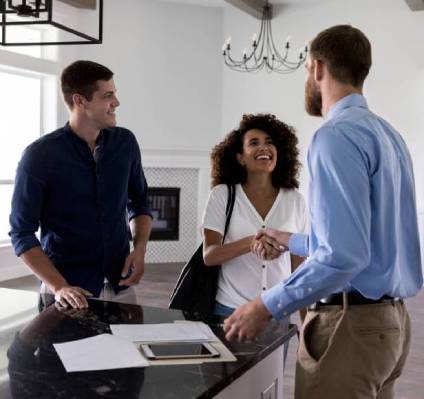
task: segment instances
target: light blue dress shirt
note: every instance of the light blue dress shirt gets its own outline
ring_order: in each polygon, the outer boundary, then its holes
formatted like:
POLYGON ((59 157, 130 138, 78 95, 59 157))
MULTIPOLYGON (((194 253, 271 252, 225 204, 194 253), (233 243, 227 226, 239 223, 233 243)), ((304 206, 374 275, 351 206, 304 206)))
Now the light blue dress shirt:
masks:
POLYGON ((377 299, 385 295, 404 298, 414 296, 423 285, 413 171, 411 158, 403 139, 387 122, 370 111, 364 97, 358 94, 352 94, 341 99, 332 107, 322 127, 315 133, 308 152, 308 166, 310 175, 309 202, 311 221, 311 231, 309 235, 294 234, 289 242, 290 252, 308 258, 286 281, 262 293, 262 301, 275 318, 279 319, 332 293, 356 290, 369 299, 377 299))

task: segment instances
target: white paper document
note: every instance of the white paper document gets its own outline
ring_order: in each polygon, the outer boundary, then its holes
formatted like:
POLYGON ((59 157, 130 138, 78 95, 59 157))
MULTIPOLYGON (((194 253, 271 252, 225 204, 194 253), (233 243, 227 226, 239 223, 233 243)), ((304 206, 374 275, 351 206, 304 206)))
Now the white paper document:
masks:
POLYGON ((53 345, 61 360, 67 372, 86 371, 139 367, 145 367, 149 365, 148 361, 144 358, 140 352, 132 342, 110 334, 102 334, 93 337, 64 343, 53 344, 53 345))
POLYGON ((206 342, 215 340, 215 336, 208 326, 202 323, 164 323, 160 324, 117 324, 109 325, 113 334, 132 341, 137 342, 153 343, 154 342, 206 342))

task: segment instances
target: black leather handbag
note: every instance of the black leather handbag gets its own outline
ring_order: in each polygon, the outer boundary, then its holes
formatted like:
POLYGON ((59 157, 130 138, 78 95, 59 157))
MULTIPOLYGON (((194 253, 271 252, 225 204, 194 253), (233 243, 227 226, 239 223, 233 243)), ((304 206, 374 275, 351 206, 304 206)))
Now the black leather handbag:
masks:
MULTIPOLYGON (((212 315, 216 296, 219 272, 221 267, 220 265, 214 266, 205 266, 203 258, 203 242, 184 267, 178 279, 170 298, 169 308, 183 310, 185 315, 192 320, 206 320, 212 315)), ((235 201, 235 185, 228 185, 228 198, 226 208, 226 221, 222 243, 224 242, 228 229, 235 201)))

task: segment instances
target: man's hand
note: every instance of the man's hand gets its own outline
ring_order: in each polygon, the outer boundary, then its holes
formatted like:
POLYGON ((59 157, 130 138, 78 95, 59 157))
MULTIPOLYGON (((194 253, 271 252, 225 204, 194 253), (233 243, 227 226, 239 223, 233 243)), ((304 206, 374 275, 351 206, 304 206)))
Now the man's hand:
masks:
POLYGON ((71 286, 65 286, 60 288, 55 291, 55 301, 60 304, 61 307, 67 308, 70 306, 75 309, 82 309, 88 307, 88 303, 86 298, 93 296, 92 293, 79 287, 71 286))
POLYGON ((279 248, 272 245, 268 242, 267 237, 263 235, 259 238, 256 238, 252 246, 252 252, 256 255, 263 260, 272 260, 278 258, 284 251, 279 248))
POLYGON ((253 339, 263 332, 272 316, 264 305, 259 296, 252 301, 236 309, 230 317, 224 320, 224 329, 226 340, 234 340, 236 339, 240 342, 253 339))
POLYGON ((87 315, 90 310, 87 308, 81 309, 77 309, 65 307, 61 306, 58 302, 56 302, 54 308, 58 311, 63 315, 67 316, 73 319, 81 319, 87 315))
POLYGON ((130 286, 138 284, 140 280, 144 273, 144 266, 145 248, 140 249, 134 249, 127 257, 123 268, 121 274, 121 279, 119 283, 120 286, 130 286))
POLYGON ((282 252, 289 250, 289 241, 293 233, 287 232, 283 232, 272 228, 268 228, 264 229, 258 231, 256 238, 258 240, 262 239, 266 241, 270 245, 275 248, 278 249, 282 252))

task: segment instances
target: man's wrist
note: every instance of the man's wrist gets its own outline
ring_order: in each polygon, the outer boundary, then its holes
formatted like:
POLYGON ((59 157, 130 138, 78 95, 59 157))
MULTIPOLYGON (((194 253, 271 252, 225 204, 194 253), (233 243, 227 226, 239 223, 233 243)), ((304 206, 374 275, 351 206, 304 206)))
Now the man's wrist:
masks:
POLYGON ((138 253, 142 255, 145 255, 147 248, 147 244, 145 243, 138 243, 134 245, 134 247, 133 251, 138 253))
POLYGON ((48 288, 55 294, 59 291, 66 287, 67 287, 71 286, 65 281, 64 282, 50 285, 48 285, 48 288))
POLYGON ((261 296, 258 296, 255 301, 256 302, 256 306, 260 312, 267 320, 271 320, 272 319, 272 315, 264 304, 261 298, 261 296))
POLYGON ((278 240, 280 244, 281 245, 287 250, 289 249, 289 245, 290 239, 293 234, 294 233, 287 232, 283 232, 280 237, 281 237, 281 240, 278 240))

